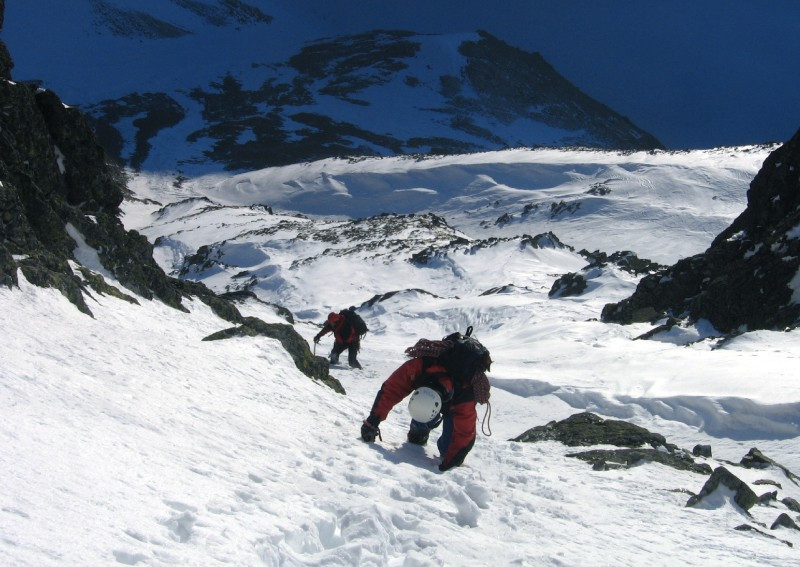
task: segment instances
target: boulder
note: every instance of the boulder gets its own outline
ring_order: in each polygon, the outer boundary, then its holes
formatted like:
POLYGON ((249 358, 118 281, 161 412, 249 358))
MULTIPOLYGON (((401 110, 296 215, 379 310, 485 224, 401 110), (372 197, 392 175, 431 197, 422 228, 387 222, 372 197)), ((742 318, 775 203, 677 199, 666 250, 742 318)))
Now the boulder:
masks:
POLYGON ((775 530, 781 527, 795 530, 800 532, 800 528, 790 516, 785 513, 781 513, 769 529, 775 530))
POLYGON ((800 503, 795 499, 791 497, 784 497, 781 501, 787 508, 796 513, 800 513, 800 503))
POLYGON ((692 507, 697 506, 712 495, 719 489, 723 487, 731 490, 734 494, 734 501, 742 510, 747 511, 759 502, 759 498, 748 485, 724 467, 722 466, 715 469, 702 488, 699 494, 691 497, 687 502, 686 507, 692 507))
POLYGON ((693 448, 692 453, 694 456, 698 456, 706 458, 712 458, 712 449, 710 445, 706 445, 698 444, 693 448))
POLYGON ((746 468, 752 468, 763 469, 773 467, 780 469, 785 474, 787 478, 794 482, 795 484, 799 484, 800 478, 785 467, 772 459, 766 456, 757 448, 753 448, 741 459, 740 464, 746 468))
POLYGON ((580 295, 587 289, 587 282, 585 276, 579 273, 570 272, 556 279, 548 293, 548 297, 553 298, 576 296, 580 295))

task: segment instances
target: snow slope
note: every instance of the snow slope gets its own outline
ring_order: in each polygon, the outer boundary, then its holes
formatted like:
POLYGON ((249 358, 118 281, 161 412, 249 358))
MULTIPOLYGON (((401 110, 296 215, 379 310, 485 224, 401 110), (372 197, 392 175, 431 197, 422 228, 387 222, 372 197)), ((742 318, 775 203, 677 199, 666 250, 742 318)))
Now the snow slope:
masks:
MULTIPOLYGON (((685 152, 616 152, 549 149, 490 152, 462 156, 415 158, 406 157, 351 160, 325 160, 228 176, 208 175, 181 182, 180 195, 206 197, 222 205, 261 204, 291 211, 358 218, 390 212, 403 214, 433 210, 444 214, 454 226, 470 233, 473 238, 554 232, 567 244, 589 250, 632 250, 642 257, 666 264, 702 251, 744 209, 748 185, 774 146, 749 146, 685 152)), ((156 198, 173 179, 145 173, 131 181, 139 194, 156 198)), ((145 219, 129 221, 133 229, 151 223, 145 219)))
MULTIPOLYGON (((633 170, 631 184, 656 179, 644 195, 611 183, 608 198, 665 225, 673 222, 673 255, 701 252, 716 225, 743 208, 751 162, 768 150, 730 149, 627 161, 616 155, 554 154, 538 160, 504 153, 441 161, 381 160, 352 164, 326 162, 252 173, 250 186, 236 179, 135 178, 131 185, 140 201, 126 201, 124 222, 156 241, 156 257, 168 272, 204 244, 224 250, 216 265, 187 274, 219 291, 241 285, 243 270, 259 275, 254 290, 262 300, 280 302, 294 311, 296 329, 310 341, 329 310, 357 304, 371 329, 359 354, 364 370, 332 369, 348 393, 339 395, 300 374, 276 341, 261 337, 202 342, 202 338, 229 326, 200 302, 187 302, 188 314, 139 297, 137 306, 103 295, 89 299, 94 319, 82 314, 55 291, 33 287, 20 275, 20 288, 0 290, 4 337, 0 352, 0 565, 587 565, 797 565, 800 533, 784 528, 768 529, 785 507, 777 500, 744 513, 723 490, 703 507, 686 508, 689 492, 698 493, 707 477, 650 463, 624 470, 600 471, 566 454, 577 451, 554 442, 526 444, 507 441, 532 427, 585 411, 637 423, 689 450, 697 443, 712 445, 714 458, 697 460, 727 467, 760 494, 778 489, 779 498, 800 499, 800 487, 779 469, 749 470, 735 465, 754 446, 796 473, 800 470, 797 369, 800 348, 796 333, 753 332, 724 343, 707 337, 710 329, 685 329, 668 341, 631 341, 650 326, 616 326, 597 322, 602 305, 631 293, 636 278, 614 268, 599 273, 587 295, 551 300, 546 294, 557 275, 579 269, 586 261, 570 248, 522 246, 520 238, 486 240, 510 229, 493 224, 497 210, 482 207, 459 180, 487 176, 503 184, 504 199, 523 191, 525 203, 536 191, 524 185, 523 165, 552 172, 541 190, 580 194, 566 179, 600 169, 633 170), (480 435, 464 466, 441 474, 434 442, 423 448, 406 444, 407 411, 399 404, 382 426, 383 442, 362 444, 357 432, 383 379, 403 360, 402 350, 420 337, 437 338, 470 324, 493 355, 491 436, 480 435), (445 195, 414 206, 442 215, 452 227, 426 222, 428 215, 388 215, 396 232, 383 237, 376 219, 352 219, 385 206, 379 192, 372 204, 352 189, 363 175, 376 187, 391 173, 400 188, 423 171, 426 181, 417 193, 445 195), (328 216, 301 214, 299 187, 328 191, 344 187, 355 214, 332 206, 328 216), (447 243, 453 235, 465 238, 472 247, 450 249, 422 267, 406 261, 412 250, 447 243), (682 185, 703 163, 704 191, 682 185), (466 195, 471 214, 459 213, 460 192, 466 195), (342 227, 355 236, 324 241, 342 227), (370 304, 370 298, 393 291, 398 293, 370 304), (329 182, 303 185, 325 173, 329 182), (734 530, 744 523, 763 533, 734 530)), ((649 230, 600 211, 559 222, 533 224, 517 234, 551 230, 569 246, 584 221, 595 248, 613 252, 623 229, 631 248, 657 249, 649 230)), ((273 306, 250 300, 240 310, 270 322, 284 322, 273 306)), ((316 348, 320 355, 331 345, 327 337, 316 348)))

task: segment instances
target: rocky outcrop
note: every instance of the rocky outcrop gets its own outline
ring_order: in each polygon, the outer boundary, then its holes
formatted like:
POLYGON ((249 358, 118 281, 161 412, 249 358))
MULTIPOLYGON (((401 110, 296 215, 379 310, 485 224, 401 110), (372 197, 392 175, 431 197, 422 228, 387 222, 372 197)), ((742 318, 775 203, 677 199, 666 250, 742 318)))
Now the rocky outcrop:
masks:
MULTIPOLYGON (((17 285, 19 269, 32 284, 57 288, 84 313, 92 314, 84 298, 84 290, 91 288, 98 293, 116 293, 88 268, 105 270, 124 286, 145 298, 157 298, 172 306, 181 309, 182 286, 164 274, 152 257, 152 246, 144 237, 133 231, 126 231, 118 217, 125 187, 124 173, 109 162, 85 116, 79 110, 65 106, 54 92, 10 81, 10 71, 12 64, 3 45, 0 49, 0 100, 2 104, 0 115, 0 285, 17 285), (75 269, 83 260, 98 264, 75 269)), ((3 12, 4 2, 0 2, 0 16, 3 12)))
POLYGON ((595 414, 588 412, 576 414, 558 422, 552 421, 543 426, 535 426, 512 440, 519 442, 558 441, 568 446, 611 445, 622 447, 640 447, 647 445, 654 448, 667 446, 666 439, 661 435, 650 432, 646 429, 621 420, 607 420, 595 414))
MULTIPOLYGON (((450 255, 458 253, 467 253, 472 254, 479 250, 492 248, 501 244, 512 242, 518 245, 520 249, 530 248, 535 249, 562 249, 573 250, 572 247, 561 242, 556 235, 551 232, 547 232, 532 236, 528 234, 511 237, 492 237, 487 239, 471 240, 461 237, 452 238, 446 245, 439 244, 431 245, 411 255, 410 263, 420 266, 431 265, 434 261, 443 259, 450 255)), ((451 230, 445 219, 429 213, 427 216, 433 217, 436 221, 433 225, 451 230)))
POLYGON ((657 462, 681 470, 685 470, 701 474, 710 474, 712 469, 709 465, 695 462, 690 453, 668 443, 664 437, 639 426, 620 420, 607 420, 588 412, 573 415, 559 422, 553 421, 543 426, 534 427, 512 440, 519 442, 557 441, 571 447, 577 446, 610 445, 627 449, 599 449, 567 454, 568 457, 574 457, 592 464, 594 470, 609 470, 630 467, 649 462, 657 462))
POLYGON ((609 264, 615 265, 617 269, 636 275, 653 273, 664 267, 647 259, 640 259, 633 251, 621 251, 615 252, 610 255, 600 251, 589 252, 584 249, 578 253, 586 258, 590 263, 579 272, 569 272, 555 280, 548 294, 550 298, 577 296, 581 295, 591 288, 589 283, 605 274, 609 264))
MULTIPOLYGON (((771 524, 770 530, 798 530, 797 522, 790 514, 800 511, 800 504, 790 496, 780 497, 785 478, 797 484, 797 477, 784 467, 754 447, 738 464, 725 461, 725 465, 712 466, 711 447, 707 445, 696 445, 693 454, 667 442, 664 437, 639 426, 618 420, 607 420, 588 412, 573 415, 561 421, 552 421, 543 426, 534 427, 510 441, 526 442, 557 441, 567 446, 613 445, 624 449, 594 449, 564 455, 591 463, 594 471, 624 470, 632 467, 649 466, 653 463, 664 465, 677 470, 706 475, 706 480, 698 493, 682 488, 670 488, 671 492, 690 494, 685 506, 700 509, 716 509, 728 506, 734 506, 749 522, 733 528, 738 531, 754 533, 772 539, 780 539, 761 530, 771 524), (735 474, 736 469, 762 469, 764 477, 752 480, 753 473, 747 470, 747 482, 735 474), (756 492, 762 485, 769 485, 772 490, 760 494, 756 492), (703 456, 709 462, 695 462, 693 456, 703 456)), ((792 542, 780 540, 791 547, 792 542)))
POLYGON ((668 316, 691 323, 705 319, 724 335, 755 329, 786 330, 800 326, 800 170, 800 130, 791 140, 770 154, 750 185, 747 208, 728 228, 718 235, 706 252, 679 261, 675 265, 644 277, 631 297, 619 303, 606 305, 601 313, 605 322, 629 323, 651 321, 668 316))
POLYGON ((76 260, 76 254, 91 247, 104 267, 121 283, 146 298, 156 297, 177 308, 181 307, 180 292, 152 259, 152 247, 144 237, 134 232, 126 231, 117 217, 125 183, 122 173, 106 162, 104 151, 97 143, 89 125, 78 110, 64 106, 55 93, 0 79, 0 98, 3 102, 3 111, 0 115, 0 255, 0 281, 14 285, 18 267, 32 283, 57 288, 84 312, 91 313, 83 298, 82 289, 91 284, 74 273, 69 262, 76 260))
POLYGON ((588 286, 587 278, 594 274, 586 274, 573 272, 569 272, 556 279, 548 293, 548 297, 555 298, 575 296, 579 296, 584 293, 588 286))
MULTIPOLYGON (((751 531, 770 538, 776 538, 758 529, 767 525, 763 521, 755 521, 752 515, 754 507, 763 507, 767 513, 777 509, 779 512, 769 529, 773 531, 783 529, 795 530, 799 529, 789 513, 796 513, 800 508, 795 500, 790 497, 779 498, 779 491, 783 489, 781 483, 774 479, 758 479, 749 483, 744 481, 733 472, 733 467, 768 469, 779 472, 778 479, 783 475, 796 483, 797 478, 787 469, 765 455, 754 447, 742 460, 740 464, 729 463, 730 467, 720 466, 715 468, 699 492, 688 499, 686 506, 698 508, 717 508, 730 504, 737 506, 746 517, 750 518, 755 525, 745 524, 733 528, 739 531, 751 531), (777 489, 759 495, 754 490, 763 485, 769 485, 777 489)), ((788 546, 792 543, 784 541, 788 546)))
MULTIPOLYGON (((329 376, 325 359, 317 360, 310 354, 308 344, 288 325, 272 326, 252 318, 243 318, 234 303, 213 293, 202 284, 168 277, 153 259, 153 247, 143 235, 126 230, 118 217, 125 187, 124 174, 110 163, 83 114, 63 104, 54 92, 10 81, 11 62, 5 62, 5 47, 0 43, 0 201, 0 285, 11 287, 19 285, 18 271, 33 285, 56 288, 83 312, 92 315, 86 300, 88 289, 136 303, 136 299, 108 283, 99 272, 110 274, 124 287, 147 299, 157 298, 175 308, 185 310, 182 299, 189 296, 200 298, 221 318, 250 331, 278 338, 291 354, 299 370, 342 393, 341 385, 329 376)), ((4 4, 0 1, 0 19, 4 4)))
POLYGON ((328 361, 323 357, 314 356, 310 350, 307 341, 300 336, 290 324, 269 324, 253 317, 242 318, 242 325, 217 332, 203 339, 207 341, 225 339, 235 337, 241 337, 264 336, 279 340, 284 348, 291 356, 297 367, 307 375, 331 388, 338 393, 345 394, 345 390, 339 381, 328 374, 328 361))

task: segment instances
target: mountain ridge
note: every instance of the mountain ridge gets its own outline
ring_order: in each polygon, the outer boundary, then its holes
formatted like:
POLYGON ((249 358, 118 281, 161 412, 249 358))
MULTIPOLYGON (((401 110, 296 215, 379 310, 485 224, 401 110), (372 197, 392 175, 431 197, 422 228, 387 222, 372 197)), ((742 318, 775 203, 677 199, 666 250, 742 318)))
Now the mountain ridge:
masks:
POLYGON ((176 0, 168 4, 134 3, 127 0, 91 0, 66 19, 60 32, 71 42, 57 68, 50 62, 42 61, 40 84, 57 89, 69 104, 78 106, 90 117, 105 150, 123 164, 138 170, 170 170, 189 175, 216 170, 241 171, 335 157, 465 153, 518 147, 571 146, 624 149, 658 149, 664 146, 654 137, 608 107, 586 95, 556 71, 539 53, 528 53, 485 31, 448 35, 420 34, 413 31, 378 30, 314 40, 301 24, 279 12, 274 17, 254 2, 176 0), (97 70, 94 77, 76 70, 84 85, 63 70, 78 63, 97 70))

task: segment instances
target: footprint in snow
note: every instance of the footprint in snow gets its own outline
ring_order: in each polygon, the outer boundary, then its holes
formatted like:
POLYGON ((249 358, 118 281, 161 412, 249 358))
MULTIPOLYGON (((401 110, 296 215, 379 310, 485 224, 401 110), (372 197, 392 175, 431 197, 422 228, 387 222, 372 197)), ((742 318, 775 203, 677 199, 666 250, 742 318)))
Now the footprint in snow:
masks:
POLYGON ((465 527, 477 527, 480 512, 476 503, 465 491, 457 487, 449 487, 449 498, 455 504, 457 511, 455 518, 456 523, 460 526, 465 527))
POLYGON ((173 539, 181 543, 188 542, 193 533, 193 527, 197 521, 196 510, 193 506, 173 501, 165 501, 165 503, 177 512, 161 523, 169 530, 170 536, 173 539))

